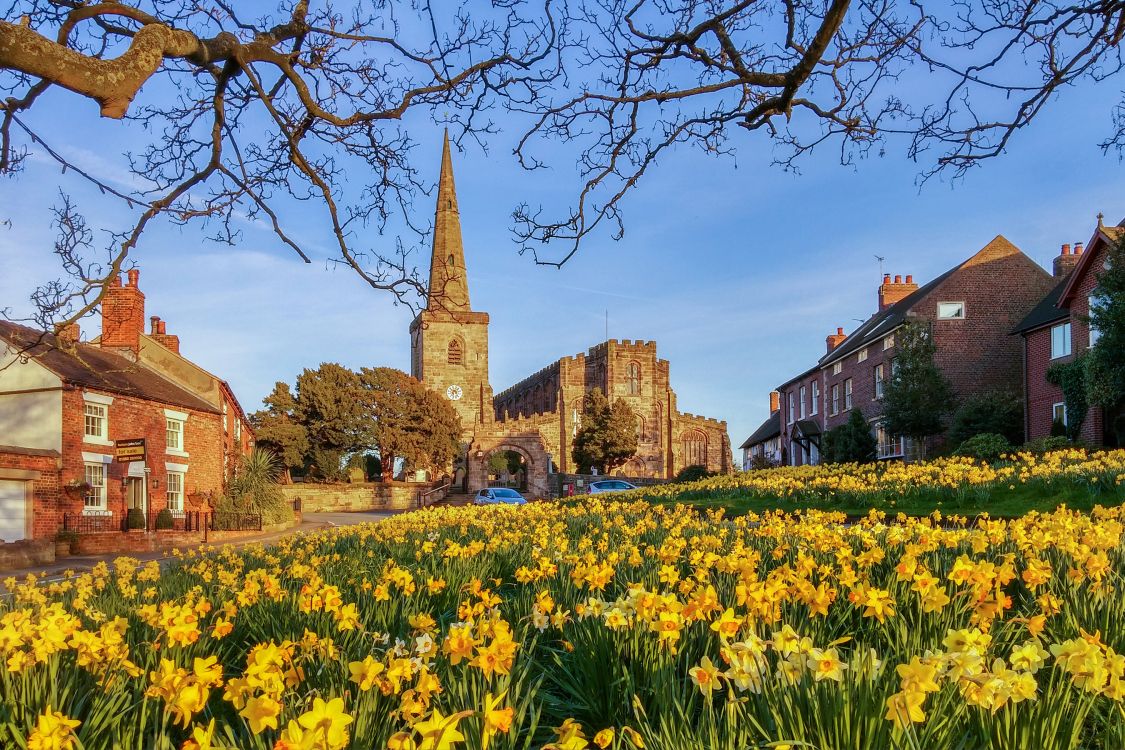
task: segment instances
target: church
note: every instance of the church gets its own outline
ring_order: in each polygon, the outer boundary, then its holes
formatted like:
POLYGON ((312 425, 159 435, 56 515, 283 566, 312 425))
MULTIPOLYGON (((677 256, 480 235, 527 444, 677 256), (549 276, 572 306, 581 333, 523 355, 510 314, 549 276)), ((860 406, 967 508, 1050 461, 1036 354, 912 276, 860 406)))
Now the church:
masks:
POLYGON ((658 357, 655 341, 607 340, 579 354, 558 360, 496 395, 489 382, 489 315, 471 307, 449 141, 446 136, 441 163, 426 306, 411 323, 411 375, 450 400, 460 416, 463 427, 465 485, 470 493, 488 485, 489 458, 499 451, 518 453, 526 472, 525 490, 532 496, 547 496, 552 473, 585 474, 590 468, 573 465, 572 444, 581 424, 584 393, 598 386, 613 401, 624 399, 638 416, 638 452, 615 473, 626 478, 670 479, 687 466, 700 465, 714 472, 729 472, 733 461, 726 422, 678 411, 675 391, 671 390, 669 362, 658 357))

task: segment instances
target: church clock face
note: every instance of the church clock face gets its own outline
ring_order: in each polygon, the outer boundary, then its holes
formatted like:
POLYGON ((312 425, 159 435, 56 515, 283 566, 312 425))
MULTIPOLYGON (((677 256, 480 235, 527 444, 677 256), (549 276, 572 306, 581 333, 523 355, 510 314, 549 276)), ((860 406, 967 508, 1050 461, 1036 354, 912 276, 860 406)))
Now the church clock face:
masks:
POLYGON ((463 394, 462 388, 458 385, 454 384, 449 386, 446 391, 447 397, 451 400, 456 401, 461 399, 463 394))

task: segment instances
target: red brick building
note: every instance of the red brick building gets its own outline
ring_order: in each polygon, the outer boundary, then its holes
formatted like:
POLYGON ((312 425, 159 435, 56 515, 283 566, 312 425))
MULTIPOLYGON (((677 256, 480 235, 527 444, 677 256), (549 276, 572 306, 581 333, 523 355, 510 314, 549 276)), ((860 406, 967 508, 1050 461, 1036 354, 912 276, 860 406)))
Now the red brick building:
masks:
POLYGON ((8 322, 0 322, 0 541, 50 538, 62 527, 65 516, 71 528, 102 531, 119 530, 129 507, 141 509, 150 528, 157 513, 168 507, 176 516, 200 507, 221 490, 238 457, 250 449, 254 440, 246 417, 227 384, 180 355, 178 336, 166 334, 166 323, 153 316, 149 333, 144 332, 144 296, 139 287, 139 273, 133 270, 124 286, 119 281, 109 289, 102 306, 102 335, 93 342, 81 343, 76 327, 63 335, 72 341, 60 343, 54 335, 8 322), (145 460, 115 461, 115 440, 145 440, 145 460))
POLYGON ((988 390, 1020 391, 1022 344, 1008 334, 1054 285, 1051 276, 1004 237, 998 236, 971 257, 920 287, 911 277, 885 275, 877 293, 877 311, 849 335, 841 327, 826 337, 826 353, 812 368, 780 385, 780 438, 783 462, 794 465, 819 462, 821 434, 848 421, 852 409, 858 409, 875 431, 880 459, 903 458, 912 451, 906 439, 886 433, 881 424, 883 393, 896 362, 896 332, 909 322, 928 325, 936 347, 935 362, 949 380, 957 398, 988 390))
MULTIPOLYGON (((1050 435, 1057 420, 1061 430, 1073 416, 1067 414, 1061 388, 1046 381, 1047 371, 1054 364, 1072 361, 1096 343, 1097 332, 1091 330, 1087 320, 1090 298, 1097 286, 1097 275, 1105 268, 1108 248, 1125 234, 1125 222, 1115 227, 1106 227, 1099 216, 1099 222, 1090 241, 1084 249, 1082 244, 1064 245, 1054 264, 1056 285, 1020 323, 1013 332, 1021 337, 1024 350, 1023 382, 1025 399, 1025 423, 1027 438, 1033 440, 1050 435)), ((1112 429, 1112 418, 1100 408, 1091 406, 1082 423, 1079 439, 1091 445, 1116 445, 1117 441, 1112 429)))

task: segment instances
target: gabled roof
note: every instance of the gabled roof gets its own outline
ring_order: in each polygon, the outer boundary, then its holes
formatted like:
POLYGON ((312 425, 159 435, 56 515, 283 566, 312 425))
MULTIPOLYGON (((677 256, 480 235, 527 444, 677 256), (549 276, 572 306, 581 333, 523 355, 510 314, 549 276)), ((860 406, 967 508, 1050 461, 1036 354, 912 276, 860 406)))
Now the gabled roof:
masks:
POLYGON ((1099 223, 1086 247, 1086 250, 1069 277, 1058 301, 1059 306, 1068 306, 1075 292, 1080 279, 1085 276, 1094 257, 1098 252, 1100 245, 1108 245, 1118 243, 1125 234, 1125 219, 1117 226, 1105 227, 1099 217, 1099 223))
POLYGON ((1017 253, 1022 251, 1001 235, 997 235, 994 239, 969 258, 946 271, 919 288, 898 302, 875 314, 854 331, 834 349, 819 360, 820 368, 828 365, 880 340, 889 333, 907 322, 911 309, 953 274, 970 263, 980 255, 1001 250, 1017 253))
POLYGON ((755 445, 763 443, 773 438, 780 436, 780 410, 772 413, 739 448, 743 450, 747 449, 755 445))
POLYGON ((0 321, 0 337, 28 357, 55 374, 66 383, 210 413, 219 413, 214 406, 148 368, 111 351, 90 344, 76 343, 74 354, 58 348, 55 335, 6 321, 0 321))
POLYGON ((1062 279, 1025 317, 1011 332, 1011 334, 1023 334, 1061 320, 1069 319, 1069 308, 1065 306, 1060 307, 1058 303, 1063 291, 1073 273, 1073 271, 1062 279))

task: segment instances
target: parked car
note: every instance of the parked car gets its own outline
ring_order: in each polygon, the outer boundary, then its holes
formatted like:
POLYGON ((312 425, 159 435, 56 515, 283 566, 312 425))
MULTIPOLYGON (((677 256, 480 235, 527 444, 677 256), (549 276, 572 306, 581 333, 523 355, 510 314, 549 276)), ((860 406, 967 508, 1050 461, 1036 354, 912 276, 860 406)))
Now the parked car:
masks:
POLYGON ((596 494, 625 491, 637 489, 636 486, 623 480, 615 479, 608 479, 591 482, 589 485, 589 494, 596 494))
POLYGON ((483 488, 474 497, 474 505, 480 505, 503 504, 510 505, 522 505, 528 502, 520 493, 515 490, 507 488, 483 488))

